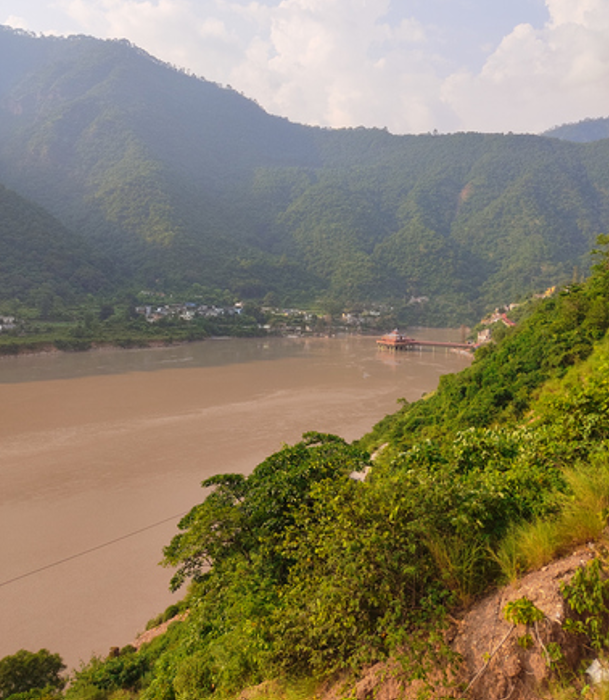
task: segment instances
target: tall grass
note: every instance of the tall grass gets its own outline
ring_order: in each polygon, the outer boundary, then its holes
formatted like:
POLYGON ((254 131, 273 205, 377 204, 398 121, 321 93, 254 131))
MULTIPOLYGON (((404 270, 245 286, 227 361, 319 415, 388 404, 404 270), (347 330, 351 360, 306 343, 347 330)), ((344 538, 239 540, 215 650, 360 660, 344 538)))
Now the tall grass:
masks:
POLYGON ((529 570, 540 568, 551 561, 556 555, 558 542, 555 523, 551 521, 537 520, 536 521, 515 526, 506 535, 497 551, 492 555, 499 565, 504 578, 509 582, 513 582, 523 573, 529 570))
POLYGON ((462 605, 468 606, 474 596, 484 589, 487 584, 486 569, 488 569, 488 557, 485 548, 478 542, 455 537, 449 538, 436 536, 426 539, 426 545, 446 585, 457 597, 462 605))
POLYGON ((595 457, 592 462, 577 469, 570 469, 565 472, 565 479, 568 486, 568 493, 562 498, 560 518, 557 525, 561 543, 563 547, 569 548, 587 541, 596 540, 600 538, 606 526, 609 513, 609 458, 605 454, 595 457))
POLYGON ((247 689, 238 696, 244 700, 315 700, 319 697, 318 690, 318 682, 314 679, 306 678, 304 679, 294 680, 288 683, 284 683, 277 681, 268 681, 263 683, 257 687, 247 689))
POLYGON ((609 514, 609 458, 604 454, 593 459, 590 463, 566 470, 563 475, 568 489, 559 499, 559 511, 555 518, 535 521, 515 526, 506 536, 493 556, 499 565, 505 578, 509 581, 513 581, 524 572, 542 567, 558 556, 565 555, 581 544, 601 539, 604 535, 609 514))

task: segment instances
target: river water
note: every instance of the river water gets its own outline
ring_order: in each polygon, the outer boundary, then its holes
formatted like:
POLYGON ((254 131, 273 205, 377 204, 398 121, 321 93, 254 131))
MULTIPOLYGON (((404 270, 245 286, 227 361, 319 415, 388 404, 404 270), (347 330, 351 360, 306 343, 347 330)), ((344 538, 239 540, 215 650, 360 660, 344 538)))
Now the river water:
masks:
MULTIPOLYGON (((386 414, 395 410, 398 397, 413 400, 436 387, 440 375, 460 370, 469 364, 469 358, 442 349, 394 353, 377 350, 373 337, 320 339, 229 339, 147 350, 108 350, 77 354, 54 354, 0 359, 0 657, 24 648, 35 651, 43 647, 61 654, 70 667, 132 641, 149 619, 176 599, 167 589, 171 572, 158 566, 163 547, 173 537, 180 515, 202 500, 201 480, 219 472, 250 472, 261 460, 287 443, 297 442, 306 430, 333 432, 351 441, 365 433, 386 414)), ((421 338, 460 340, 458 331, 416 331, 421 338)))

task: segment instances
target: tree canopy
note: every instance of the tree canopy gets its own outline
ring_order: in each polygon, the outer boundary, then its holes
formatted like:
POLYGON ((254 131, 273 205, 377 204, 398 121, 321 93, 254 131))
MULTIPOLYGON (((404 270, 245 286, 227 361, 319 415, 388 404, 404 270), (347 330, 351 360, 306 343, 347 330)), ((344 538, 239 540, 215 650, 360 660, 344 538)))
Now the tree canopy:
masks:
POLYGON ((44 648, 35 653, 27 651, 23 649, 12 655, 0 659, 0 700, 24 700, 28 697, 32 699, 55 694, 64 687, 65 681, 61 674, 66 668, 59 654, 53 654, 44 648), (30 691, 45 691, 40 693, 34 693, 30 691))

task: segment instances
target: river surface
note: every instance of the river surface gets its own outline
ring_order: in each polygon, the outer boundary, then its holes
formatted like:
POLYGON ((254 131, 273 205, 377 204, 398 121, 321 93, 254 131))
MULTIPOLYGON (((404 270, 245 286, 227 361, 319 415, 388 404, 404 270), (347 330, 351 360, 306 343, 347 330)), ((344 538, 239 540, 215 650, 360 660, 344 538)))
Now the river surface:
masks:
MULTIPOLYGON (((350 441, 362 435, 386 414, 395 411, 398 397, 412 401, 436 387, 440 375, 460 370, 469 364, 469 358, 441 349, 395 353, 377 350, 374 338, 353 337, 324 339, 242 339, 216 340, 167 348, 139 350, 107 350, 76 354, 61 353, 0 359, 0 658, 23 648, 35 651, 43 647, 61 654, 70 667, 132 641, 149 619, 177 599, 167 590, 171 571, 158 566, 163 547, 176 532, 178 518, 203 498, 200 481, 219 472, 250 472, 259 462, 286 443, 295 443, 307 429, 336 433, 350 441)), ((420 338, 460 341, 458 331, 415 331, 420 338)))

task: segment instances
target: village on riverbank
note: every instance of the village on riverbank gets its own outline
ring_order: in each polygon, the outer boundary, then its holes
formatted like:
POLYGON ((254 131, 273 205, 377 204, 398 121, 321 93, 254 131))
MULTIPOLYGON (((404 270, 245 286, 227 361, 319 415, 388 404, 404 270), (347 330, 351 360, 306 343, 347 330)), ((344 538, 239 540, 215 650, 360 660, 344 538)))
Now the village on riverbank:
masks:
MULTIPOLYGON (((380 337, 379 348, 408 349, 414 340, 397 329, 400 317, 392 305, 362 306, 348 310, 313 310, 294 307, 280 307, 239 301, 232 303, 203 303, 192 301, 166 301, 158 295, 153 299, 145 299, 148 303, 126 304, 102 304, 98 307, 81 309, 50 319, 41 319, 26 311, 21 315, 0 316, 0 355, 6 355, 56 350, 81 351, 106 345, 126 348, 194 341, 211 337, 312 336, 329 336, 344 333, 355 334, 380 335, 394 327, 394 332, 380 337)), ((498 308, 486 316, 472 329, 462 324, 460 329, 461 341, 453 345, 457 350, 471 351, 489 342, 506 328, 514 327, 526 302, 498 308)), ((417 298, 408 302, 409 307, 423 305, 430 300, 417 298)), ((548 297, 556 291, 553 287, 531 298, 548 297)), ((419 348, 432 341, 413 343, 419 348)), ((144 299, 149 292, 142 292, 137 296, 144 299)))

